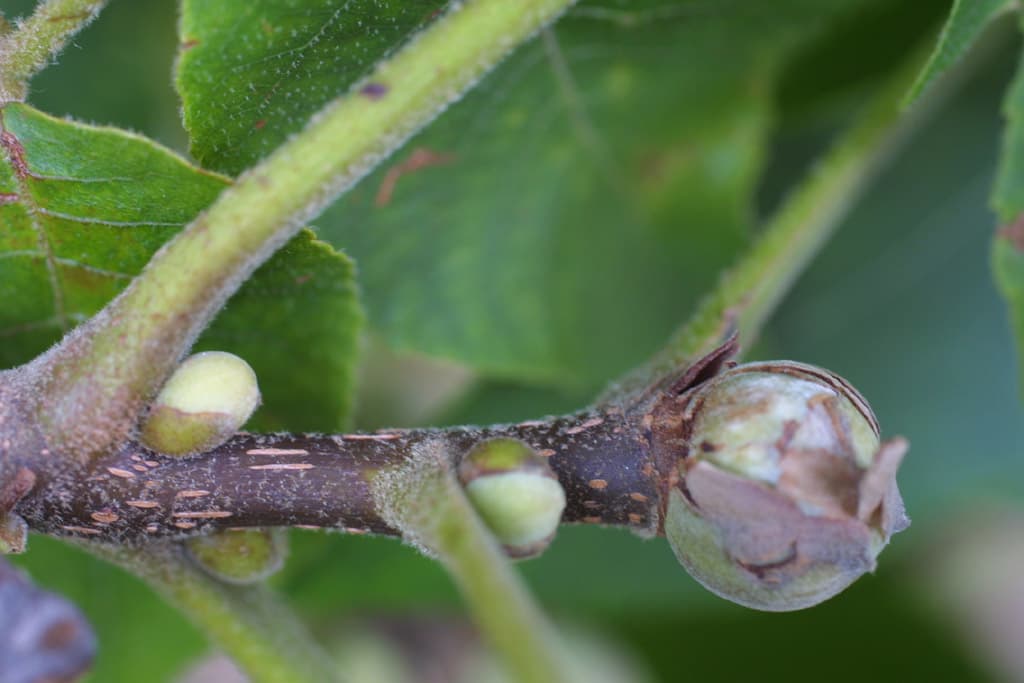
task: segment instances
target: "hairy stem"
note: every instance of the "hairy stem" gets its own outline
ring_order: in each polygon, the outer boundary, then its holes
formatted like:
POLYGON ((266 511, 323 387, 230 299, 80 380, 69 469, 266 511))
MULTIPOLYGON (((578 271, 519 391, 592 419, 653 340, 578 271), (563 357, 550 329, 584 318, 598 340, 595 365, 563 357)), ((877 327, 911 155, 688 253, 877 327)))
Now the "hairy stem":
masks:
POLYGON ((263 526, 307 526, 341 529, 356 533, 399 534, 386 519, 371 488, 377 474, 406 466, 424 443, 443 444, 445 452, 462 454, 481 440, 504 436, 523 440, 547 458, 568 496, 563 522, 626 526, 646 536, 658 533, 660 519, 657 474, 649 456, 642 417, 628 417, 614 408, 546 420, 486 428, 462 427, 443 430, 391 430, 371 434, 323 435, 263 435, 241 434, 209 453, 185 459, 157 455, 134 443, 88 464, 47 466, 35 465, 36 486, 15 508, 36 531, 135 545, 159 538, 183 538, 222 529, 263 526))
POLYGON ((12 101, 22 101, 27 97, 29 79, 49 64, 50 60, 61 50, 69 39, 93 20, 108 0, 43 0, 30 17, 17 25, 16 29, 0 37, 0 104, 12 101))
POLYGON ((139 412, 201 330, 250 273, 310 219, 469 88, 486 71, 571 4, 571 0, 530 0, 511 4, 500 0, 478 0, 456 5, 394 56, 380 63, 367 80, 376 86, 372 97, 363 94, 363 83, 316 115, 308 126, 223 192, 213 205, 153 257, 144 272, 107 308, 40 361, 39 413, 53 445, 87 459, 122 442, 133 428, 139 412))
POLYGON ((420 442, 406 465, 382 474, 373 485, 385 517, 402 530, 406 539, 436 554, 449 571, 465 597, 474 619, 516 680, 531 683, 566 683, 576 680, 558 633, 546 618, 475 511, 454 474, 454 461, 466 451, 452 449, 450 440, 439 434, 420 442))
POLYGON ((143 549, 132 549, 93 543, 82 546, 102 558, 125 568, 146 581, 172 604, 185 613, 210 637, 212 642, 232 658, 254 683, 327 683, 340 680, 337 669, 329 656, 320 649, 305 628, 266 586, 230 586, 207 576, 186 557, 180 545, 165 543, 152 544, 143 549))
POLYGON ((900 110, 904 95, 918 72, 926 53, 920 49, 891 77, 863 107, 855 120, 815 165, 810 174, 788 197, 764 228, 756 243, 722 279, 716 289, 702 301, 695 313, 673 336, 661 352, 625 380, 628 386, 645 383, 651 378, 665 375, 668 369, 682 366, 708 352, 734 331, 748 344, 754 341, 763 325, 803 271, 843 221, 883 164, 920 118, 921 110, 901 117, 900 110))

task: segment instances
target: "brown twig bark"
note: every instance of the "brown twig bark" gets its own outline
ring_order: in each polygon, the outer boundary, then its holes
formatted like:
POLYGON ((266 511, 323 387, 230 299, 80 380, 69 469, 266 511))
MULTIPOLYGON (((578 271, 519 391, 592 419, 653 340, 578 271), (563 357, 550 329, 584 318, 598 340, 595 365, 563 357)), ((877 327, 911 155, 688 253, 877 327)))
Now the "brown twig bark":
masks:
POLYGON ((133 441, 114 453, 84 465, 71 465, 63 458, 56 467, 41 459, 34 470, 37 485, 15 508, 34 531, 131 544, 158 538, 181 538, 221 529, 278 526, 323 527, 358 533, 400 534, 380 517, 370 485, 375 473, 404 464, 424 440, 444 439, 449 453, 462 454, 484 438, 511 437, 524 441, 548 459, 567 493, 567 507, 562 521, 623 526, 649 536, 659 527, 657 475, 643 434, 643 418, 613 407, 554 418, 486 428, 462 427, 440 430, 388 430, 367 434, 319 435, 264 435, 241 433, 210 453, 186 459, 157 455, 133 441))

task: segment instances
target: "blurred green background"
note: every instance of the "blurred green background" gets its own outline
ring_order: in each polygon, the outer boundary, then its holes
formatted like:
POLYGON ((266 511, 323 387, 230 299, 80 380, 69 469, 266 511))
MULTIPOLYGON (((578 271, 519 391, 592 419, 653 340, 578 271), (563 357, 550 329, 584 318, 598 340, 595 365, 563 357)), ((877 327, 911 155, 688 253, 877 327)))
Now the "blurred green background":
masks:
MULTIPOLYGON (((1007 313, 992 284, 988 256, 995 218, 988 207, 1001 134, 1000 101, 1021 48, 1008 25, 991 30, 934 116, 908 140, 784 303, 749 358, 792 358, 830 368, 846 377, 869 398, 887 434, 905 434, 913 446, 899 479, 914 524, 882 556, 878 571, 822 607, 794 614, 761 614, 733 606, 706 593, 683 573, 663 540, 643 541, 613 529, 565 528, 545 556, 520 566, 541 600, 558 616, 617 637, 662 681, 738 680, 1024 680, 1014 645, 1024 646, 1024 626, 1015 632, 992 608, 993 594, 1011 603, 1024 592, 1024 571, 995 571, 1021 559, 1011 540, 1024 537, 1024 421, 1007 313)), ((911 0, 893 3, 869 2, 791 60, 774 105, 775 126, 760 185, 757 212, 766 215, 863 96, 874 78, 920 38, 934 31, 948 9, 948 2, 911 0)), ((115 0, 97 23, 78 36, 60 63, 34 81, 31 102, 48 113, 135 129, 181 151, 187 146, 170 77, 175 47, 175 4, 169 1, 115 0)), ((30 553, 19 559, 39 583, 74 598, 98 628, 102 645, 93 681, 173 680, 186 664, 206 651, 202 637, 131 577, 50 539, 34 537, 30 553)), ((293 556, 276 582, 324 633, 352 614, 458 613, 458 598, 438 566, 391 540, 293 533, 293 556)), ((600 386, 517 382, 513 376, 487 377, 451 361, 389 350, 375 333, 368 340, 358 425, 514 420, 581 406, 600 386)), ((31 2, 4 0, 4 14, 18 17, 31 2)), ((690 303, 700 292, 680 293, 690 303)))

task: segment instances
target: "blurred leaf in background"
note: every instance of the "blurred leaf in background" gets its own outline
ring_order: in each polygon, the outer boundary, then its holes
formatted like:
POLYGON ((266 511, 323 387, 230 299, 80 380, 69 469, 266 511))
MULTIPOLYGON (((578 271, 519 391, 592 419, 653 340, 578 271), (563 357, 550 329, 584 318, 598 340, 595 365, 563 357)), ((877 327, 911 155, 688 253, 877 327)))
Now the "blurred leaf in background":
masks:
POLYGON ((950 69, 969 51, 988 25, 998 13, 1011 9, 1015 4, 1009 0, 954 0, 949 16, 938 39, 938 43, 929 60, 908 94, 907 99, 908 104, 914 101, 929 88, 932 84, 950 69))
MULTIPOLYGON (((71 116, 83 122, 113 125, 136 131, 173 148, 182 150, 186 140, 179 116, 179 101, 171 85, 171 71, 177 45, 176 26, 177 9, 175 2, 163 0, 141 0, 134 2, 116 1, 82 33, 75 37, 59 58, 59 66, 46 69, 33 79, 29 103, 54 116, 71 116)), ((36 0, 4 0, 2 9, 9 20, 29 14, 36 5, 36 0)))
POLYGON ((988 670, 1003 680, 1014 681, 1024 680, 1024 652, 1021 648, 1021 634, 1024 629, 1024 575, 1020 570, 1024 563, 1024 514, 1019 506, 1012 507, 1003 503, 987 503, 950 516, 941 532, 929 538, 913 569, 923 580, 920 585, 922 596, 928 599, 936 615, 954 625, 957 632, 985 663, 988 670))
POLYGON ((1021 396, 1024 397, 1024 60, 1022 60, 1015 77, 1005 97, 1003 109, 1006 120, 1006 125, 999 171, 993 196, 993 203, 1001 225, 993 245, 992 263, 997 283, 1009 306, 1010 316, 1017 337, 1018 361, 1022 390, 1021 396))
MULTIPOLYGON (((455 401, 434 407, 433 422, 502 422, 580 407, 604 383, 654 350, 752 236, 756 216, 768 214, 871 86, 949 11, 948 2, 809 2, 583 3, 549 34, 526 47, 318 221, 319 234, 355 259, 376 344, 444 359, 456 390, 442 393, 455 401)), ((843 374, 869 397, 887 434, 907 434, 913 446, 900 480, 915 525, 882 556, 879 572, 824 606, 792 615, 763 615, 720 601, 686 577, 663 540, 644 542, 621 531, 566 527, 544 557, 520 566, 544 603, 557 613, 618 636, 664 681, 692 680, 993 680, 999 672, 959 638, 948 611, 920 590, 916 558, 955 516, 998 497, 1019 510, 1024 469, 1024 416, 1013 379, 1014 348, 1005 313, 988 269, 994 218, 988 207, 1003 124, 999 109, 1020 48, 1005 26, 983 37, 985 52, 967 56, 968 81, 912 139, 787 299, 753 355, 815 362, 843 374)), ((32 104, 54 114, 129 127, 184 149, 170 77, 175 38, 173 2, 112 2, 112 6, 34 86, 32 104)), ((94 681, 168 680, 206 650, 200 635, 132 578, 51 539, 32 538, 31 552, 20 559, 38 583, 76 600, 96 626, 102 644, 94 681)), ((278 584, 324 633, 349 613, 456 612, 457 597, 440 567, 394 541, 293 532, 294 553, 278 584)), ((362 426, 386 422, 387 394, 359 414, 362 426)), ((14 17, 32 5, 20 0, 4 10, 14 17)), ((267 149, 260 145, 237 152, 248 161, 267 149)), ((420 391, 392 378, 396 392, 420 391)))

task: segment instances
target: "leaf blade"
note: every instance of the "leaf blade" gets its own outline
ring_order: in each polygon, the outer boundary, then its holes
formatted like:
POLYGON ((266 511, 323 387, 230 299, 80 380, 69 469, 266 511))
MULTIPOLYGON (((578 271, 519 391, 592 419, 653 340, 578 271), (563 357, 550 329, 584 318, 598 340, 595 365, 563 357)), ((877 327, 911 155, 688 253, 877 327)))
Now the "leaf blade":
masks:
MULTIPOLYGON (((4 337, 0 361, 5 367, 29 360, 76 323, 98 311, 144 267, 152 253, 210 203, 229 182, 226 178, 194 167, 167 150, 131 133, 54 119, 26 105, 12 104, 0 109, 5 156, 0 169, 0 220, 5 226, 0 242, 0 334, 4 337)), ((292 418, 309 429, 342 427, 349 407, 357 335, 361 322, 350 262, 305 232, 257 273, 218 319, 203 345, 223 344, 244 350, 263 382, 267 403, 256 423, 278 424, 292 418), (295 363, 308 356, 325 368, 295 363), (316 325, 297 324, 296 316, 314 318, 316 325), (315 318, 319 307, 330 311, 330 318, 315 318), (292 362, 283 369, 278 362, 289 355, 292 362), (318 372, 321 382, 311 384, 309 377, 318 372)))
POLYGON ((205 166, 234 175, 249 167, 298 130, 327 102, 344 92, 369 72, 376 62, 391 53, 440 13, 447 3, 443 0, 415 2, 382 2, 330 0, 312 4, 296 0, 284 3, 268 0, 224 5, 193 0, 183 1, 179 31, 181 44, 175 82, 183 103, 184 121, 192 142, 191 153, 205 166))
MULTIPOLYGON (((650 48, 652 20, 639 10, 640 29, 625 31, 607 19, 571 13, 542 39, 522 48, 436 123, 414 139, 389 168, 381 168, 319 220, 322 238, 347 249, 360 263, 371 323, 392 346, 458 360, 490 376, 592 388, 639 359, 668 333, 669 325, 745 241, 754 186, 771 117, 764 91, 769 69, 750 72, 748 59, 718 52, 721 82, 699 73, 673 74, 679 91, 667 100, 657 95, 679 55, 669 47, 688 44, 677 31, 659 32, 650 48), (699 115, 682 103, 696 99, 694 89, 708 94, 713 102, 699 115), (626 41, 616 53, 601 51, 612 37, 626 41), (392 272, 406 273, 404 281, 391 277, 392 272)), ((707 39, 681 57, 695 60, 709 45, 707 39)))

